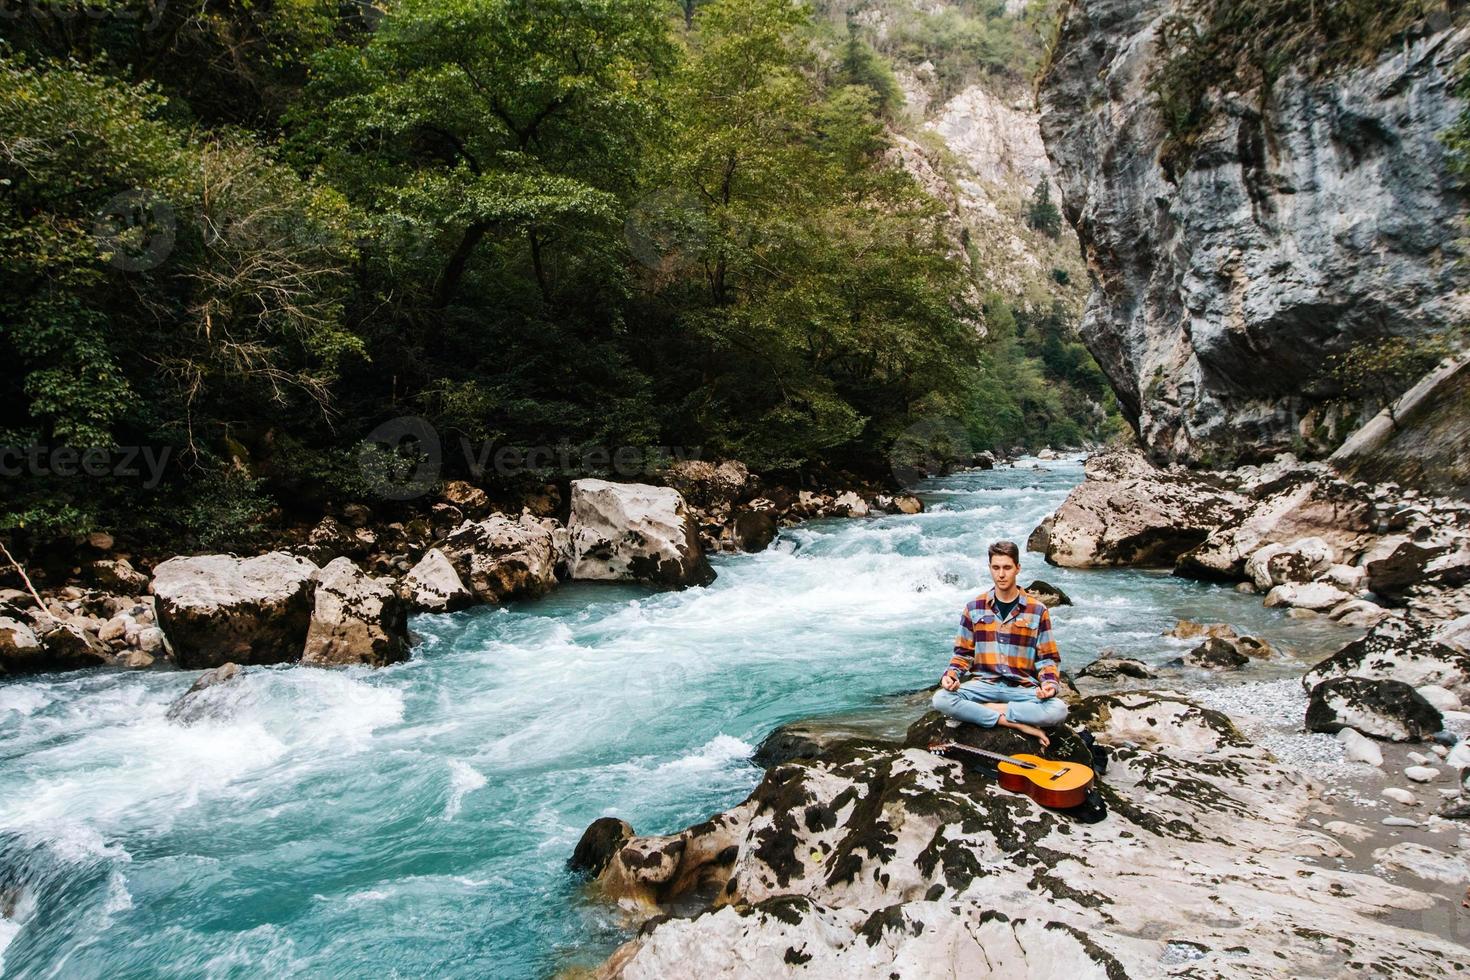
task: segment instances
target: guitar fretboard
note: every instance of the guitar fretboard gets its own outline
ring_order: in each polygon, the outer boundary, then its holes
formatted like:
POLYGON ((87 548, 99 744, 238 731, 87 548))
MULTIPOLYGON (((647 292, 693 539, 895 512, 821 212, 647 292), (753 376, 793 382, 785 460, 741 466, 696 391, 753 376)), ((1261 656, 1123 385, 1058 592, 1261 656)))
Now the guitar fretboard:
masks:
POLYGON ((952 742, 943 744, 945 749, 958 749, 999 762, 1006 762, 1024 769, 1041 769, 1047 771, 1052 771, 1051 767, 1044 767, 1032 762, 1023 761, 1007 755, 977 748, 959 743, 952 742))

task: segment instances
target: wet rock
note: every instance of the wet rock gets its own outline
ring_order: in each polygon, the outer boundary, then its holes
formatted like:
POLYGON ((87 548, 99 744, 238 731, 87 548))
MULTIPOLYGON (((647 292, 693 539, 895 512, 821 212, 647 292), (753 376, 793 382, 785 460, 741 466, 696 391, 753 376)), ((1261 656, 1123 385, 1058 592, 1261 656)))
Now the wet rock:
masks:
POLYGON ((368 549, 358 538, 353 530, 331 517, 325 517, 309 532, 306 546, 301 550, 316 563, 325 564, 343 556, 358 558, 366 556, 368 549))
POLYGON ((1423 879, 1461 886, 1470 880, 1470 862, 1461 856, 1449 854, 1416 842, 1403 842, 1373 850, 1373 859, 1379 864, 1395 870, 1404 871, 1423 879))
POLYGON ((1329 678, 1347 676, 1396 680, 1416 688, 1429 685, 1445 688, 1463 699, 1470 693, 1470 655, 1435 639, 1435 624, 1395 617, 1383 620, 1360 639, 1346 645, 1336 654, 1320 663, 1303 677, 1303 686, 1310 688, 1329 678))
POLYGON ((1041 602, 1049 608, 1073 605, 1072 600, 1063 590, 1042 580, 1035 580, 1023 590, 1033 598, 1041 602))
POLYGON ((1223 623, 1203 624, 1187 619, 1183 619, 1178 621, 1174 627, 1166 631, 1161 635, 1184 639, 1192 639, 1198 637, 1225 638, 1233 638, 1238 635, 1235 629, 1229 625, 1223 623))
POLYGON ((1381 791, 1381 795, 1385 798, 1404 806, 1411 807, 1418 806, 1419 802, 1415 796, 1407 790, 1396 787, 1387 787, 1381 791))
POLYGON ((1111 451, 1093 455, 1085 464, 1087 479, 1073 490, 1051 519, 1044 537, 1046 561, 1065 567, 1090 567, 1136 565, 1172 565, 1180 554, 1202 543, 1213 529, 1238 518, 1247 503, 1241 496, 1201 478, 1158 470, 1136 451, 1111 451))
POLYGON ((601 873, 613 856, 634 835, 633 828, 625 821, 611 817, 602 817, 593 822, 583 834, 567 863, 568 869, 575 873, 588 877, 596 877, 601 873))
POLYGON ((1048 515, 1032 531, 1026 540, 1025 551, 1029 553, 1037 553, 1045 555, 1050 545, 1050 532, 1054 522, 1054 515, 1048 515))
MULTIPOLYGON (((74 670, 107 665, 111 659, 111 653, 106 644, 100 641, 85 623, 49 621, 44 620, 36 625, 35 634, 43 649, 40 667, 30 669, 55 670, 74 670)), ((17 669, 6 668, 12 673, 30 672, 17 664, 17 669)))
POLYGON ((101 589, 110 592, 133 596, 144 593, 148 585, 148 577, 134 569, 126 559, 103 559, 91 563, 89 569, 92 580, 101 589))
POLYGON ((1079 678, 1087 677, 1102 680, 1114 680, 1120 677, 1129 677, 1141 679, 1148 679, 1157 676, 1155 671, 1144 662, 1135 658, 1111 656, 1102 656, 1082 668, 1078 673, 1079 678))
POLYGON ((466 522, 453 531, 439 546, 462 582, 480 601, 493 604, 520 598, 536 598, 551 590, 556 584, 555 568, 556 556, 552 534, 544 527, 512 520, 501 514, 493 514, 483 520, 466 522))
POLYGON ((715 575, 701 549, 695 524, 682 497, 672 488, 638 484, 621 484, 592 479, 572 481, 571 515, 568 525, 573 554, 570 569, 572 579, 628 580, 672 587, 710 584, 715 575))
POLYGON ((1449 711, 1459 711, 1463 707, 1460 699, 1455 693, 1437 685, 1424 685, 1416 688, 1417 692, 1427 701, 1442 712, 1449 711))
POLYGON ((1289 583, 1274 586, 1263 601, 1266 607, 1288 607, 1306 609, 1314 611, 1325 611, 1353 599, 1353 597, 1332 584, 1323 582, 1289 583))
POLYGON ((764 769, 797 759, 816 759, 835 746, 853 742, 853 735, 848 731, 823 725, 819 722, 793 722, 779 726, 767 735, 759 744, 752 755, 751 761, 764 769))
POLYGON ((1322 682, 1310 690, 1305 724, 1309 731, 1335 733, 1345 727, 1351 727, 1364 734, 1390 741, 1417 741, 1438 731, 1443 727, 1440 713, 1408 685, 1397 681, 1350 677, 1339 677, 1322 682))
POLYGON ((866 517, 869 513, 869 505, 856 492, 847 491, 835 497, 832 507, 835 513, 842 516, 855 517, 866 517))
POLYGON ((69 663, 58 664, 42 645, 39 638, 30 626, 16 619, 7 617, 0 619, 0 673, 19 674, 78 668, 84 666, 94 666, 95 663, 69 663))
POLYGON ((1209 638, 1185 655, 1184 662, 1188 665, 1210 670, 1229 670, 1238 669, 1249 663, 1250 658, 1239 652, 1230 641, 1219 638, 1209 638))
POLYGON ((317 574, 313 610, 302 657, 302 663, 320 666, 363 664, 379 667, 407 659, 409 654, 406 605, 399 597, 388 580, 369 577, 349 559, 344 557, 330 563, 317 574))
POLYGON ((924 506, 920 499, 912 495, 895 495, 893 505, 898 513, 912 516, 923 512, 924 506))
POLYGON ((317 567, 305 558, 281 552, 243 559, 228 554, 172 558, 156 566, 152 584, 159 621, 169 639, 178 665, 188 670, 216 666, 228 662, 255 664, 294 662, 300 658, 310 620, 312 588, 317 567))
POLYGON ((453 565, 443 551, 437 548, 430 548, 404 578, 402 584, 407 600, 414 611, 439 613, 455 611, 472 604, 476 598, 462 583, 453 565))
POLYGON ((665 485, 678 491, 689 506, 704 509, 721 504, 731 504, 739 500, 753 484, 748 467, 739 461, 729 460, 717 464, 706 460, 683 460, 674 463, 657 474, 658 479, 665 485))
POLYGON ((490 500, 483 490, 463 480, 453 480, 445 484, 441 495, 442 499, 455 507, 471 521, 485 515, 490 509, 490 500))
POLYGON ((166 714, 167 719, 183 725, 192 725, 204 719, 221 716, 233 703, 233 690, 228 692, 224 688, 237 689, 244 675, 241 665, 230 662, 205 672, 197 678, 185 693, 171 705, 166 714))
POLYGON ((732 533, 735 544, 741 551, 752 553, 765 550, 777 536, 779 526, 767 511, 744 510, 736 513, 733 520, 732 533))
POLYGON ((1337 732, 1337 737, 1344 749, 1344 757, 1349 761, 1361 762, 1379 768, 1383 763, 1382 751, 1376 743, 1352 728, 1345 727, 1337 732))

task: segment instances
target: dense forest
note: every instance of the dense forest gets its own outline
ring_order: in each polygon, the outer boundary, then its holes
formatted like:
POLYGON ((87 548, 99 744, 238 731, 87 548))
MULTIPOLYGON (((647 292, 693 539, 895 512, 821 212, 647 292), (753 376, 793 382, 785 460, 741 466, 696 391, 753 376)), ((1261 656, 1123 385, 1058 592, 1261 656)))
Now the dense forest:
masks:
MULTIPOLYGON (((0 350, 0 444, 11 448, 0 526, 35 539, 102 529, 153 542, 244 548, 267 525, 315 518, 326 503, 370 495, 360 440, 388 419, 423 417, 446 442, 562 447, 562 459, 602 461, 617 447, 676 447, 794 477, 825 468, 882 476, 896 453, 1077 444, 1116 427, 1101 374, 1071 332, 1076 312, 975 290, 977 271, 962 245, 945 236, 940 209, 889 152, 894 133, 909 125, 890 65, 927 59, 948 91, 994 72, 1026 77, 1041 59, 1050 16, 1004 17, 1002 3, 957 3, 929 17, 910 13, 879 41, 861 29, 863 11, 770 0, 342 0, 169 3, 159 0, 12 5, 0 22, 0 350), (116 476, 131 446, 168 461, 154 481, 116 476), (73 477, 90 448, 106 478, 73 477)), ((1025 219, 1055 237, 1061 222, 1043 184, 1025 219)), ((448 453, 445 475, 463 475, 468 461, 448 453)), ((541 478, 482 473, 483 484, 541 478)))

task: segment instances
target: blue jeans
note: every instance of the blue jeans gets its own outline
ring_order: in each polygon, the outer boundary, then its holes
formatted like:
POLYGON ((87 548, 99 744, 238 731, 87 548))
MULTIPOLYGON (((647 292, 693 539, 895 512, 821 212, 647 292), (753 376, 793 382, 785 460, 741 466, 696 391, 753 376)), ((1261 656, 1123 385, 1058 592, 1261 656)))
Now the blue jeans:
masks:
POLYGON ((994 727, 1001 716, 996 711, 985 706, 983 702, 1007 702, 1006 716, 1010 721, 1041 727, 1053 726, 1062 722, 1068 714, 1067 706, 1058 695, 1045 700, 1038 698, 1035 687, 1013 686, 998 682, 973 679, 963 682, 956 691, 938 690, 932 698, 932 706, 948 717, 983 727, 994 727))

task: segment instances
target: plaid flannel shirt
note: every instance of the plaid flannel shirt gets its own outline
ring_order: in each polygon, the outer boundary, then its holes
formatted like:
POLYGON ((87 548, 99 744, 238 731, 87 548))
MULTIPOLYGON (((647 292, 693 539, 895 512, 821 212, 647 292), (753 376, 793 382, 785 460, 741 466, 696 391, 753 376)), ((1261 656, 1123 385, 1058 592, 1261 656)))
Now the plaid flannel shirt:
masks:
POLYGON ((994 606, 994 588, 969 601, 962 614, 959 632, 954 643, 953 655, 945 673, 953 669, 962 676, 967 673, 1013 678, 1028 686, 1049 682, 1060 687, 1059 671, 1060 655, 1054 639, 1048 611, 1045 605, 1021 591, 1018 602, 1007 619, 1001 620, 994 606))

